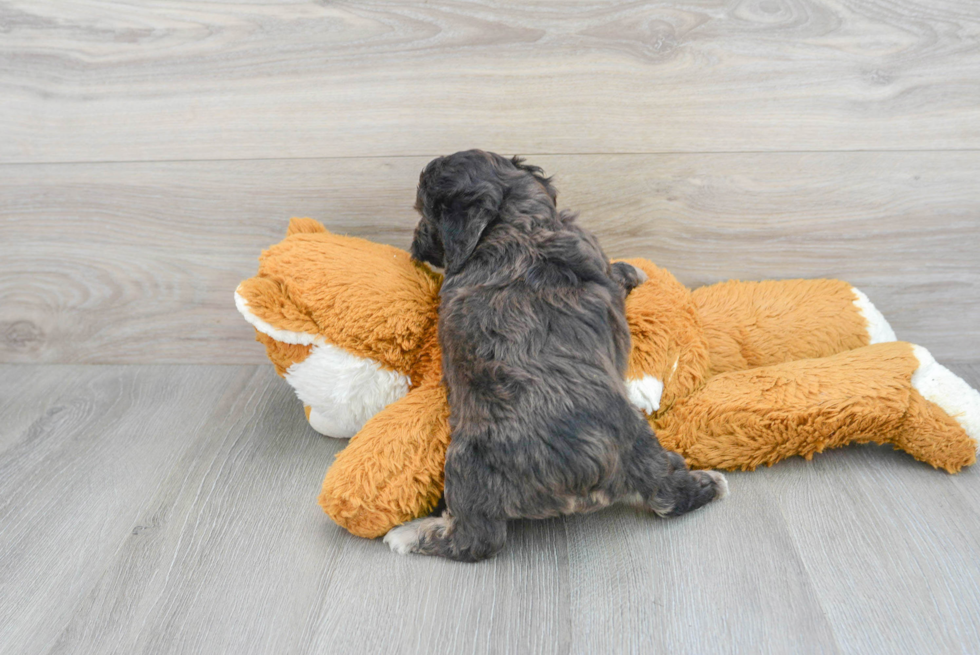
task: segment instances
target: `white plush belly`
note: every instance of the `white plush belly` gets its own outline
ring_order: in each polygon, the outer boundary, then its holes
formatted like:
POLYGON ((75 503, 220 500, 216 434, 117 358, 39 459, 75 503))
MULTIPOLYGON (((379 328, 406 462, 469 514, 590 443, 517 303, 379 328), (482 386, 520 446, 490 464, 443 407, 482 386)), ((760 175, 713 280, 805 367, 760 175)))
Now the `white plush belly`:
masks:
POLYGON ((337 438, 349 438, 358 432, 369 419, 390 404, 407 394, 410 383, 409 376, 385 369, 375 360, 354 355, 343 349, 328 343, 321 336, 277 328, 264 321, 252 312, 246 299, 236 289, 235 296, 236 306, 245 319, 259 331, 282 343, 311 346, 311 351, 307 358, 290 366, 285 373, 285 378, 292 387, 303 404, 311 408, 309 422, 314 429, 324 435, 337 438))
POLYGON ((338 347, 328 344, 316 344, 307 358, 290 366, 284 376, 303 403, 311 407, 309 422, 314 429, 324 435, 339 438, 349 438, 358 432, 369 419, 390 404, 408 393, 410 380, 406 375, 385 369, 377 361, 356 356, 338 347))

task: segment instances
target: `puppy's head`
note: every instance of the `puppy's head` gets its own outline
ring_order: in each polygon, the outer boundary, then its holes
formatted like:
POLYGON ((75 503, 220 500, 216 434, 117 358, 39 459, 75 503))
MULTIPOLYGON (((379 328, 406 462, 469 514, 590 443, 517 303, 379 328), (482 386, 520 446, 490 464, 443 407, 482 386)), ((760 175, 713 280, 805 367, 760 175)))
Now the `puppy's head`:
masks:
POLYGON ((549 178, 543 177, 541 168, 524 164, 519 157, 508 159, 497 154, 478 150, 469 150, 438 158, 430 162, 420 175, 415 208, 421 215, 410 250, 413 258, 446 269, 447 274, 457 273, 476 248, 482 235, 489 226, 514 210, 521 212, 534 211, 538 205, 554 214, 556 193, 549 178))

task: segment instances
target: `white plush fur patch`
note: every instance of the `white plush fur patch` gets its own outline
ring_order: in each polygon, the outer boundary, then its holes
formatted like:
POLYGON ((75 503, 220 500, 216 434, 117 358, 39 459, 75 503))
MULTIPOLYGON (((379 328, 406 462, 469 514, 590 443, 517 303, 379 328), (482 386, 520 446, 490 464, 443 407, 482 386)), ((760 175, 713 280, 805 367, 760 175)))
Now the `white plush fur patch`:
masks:
POLYGON ((920 364, 912 379, 912 385, 923 397, 939 406, 959 423, 971 438, 978 442, 978 454, 980 454, 980 393, 963 380, 936 361, 926 348, 914 345, 913 351, 920 364))
POLYGON ((642 378, 636 379, 631 379, 626 381, 626 386, 629 398, 632 404, 647 414, 652 414, 660 409, 660 403, 664 389, 664 385, 662 381, 646 373, 642 378))
POLYGON ((292 365, 284 375, 303 403, 311 406, 310 423, 314 429, 328 436, 348 439, 358 432, 369 419, 391 403, 406 395, 409 388, 409 379, 406 375, 385 369, 375 360, 354 356, 336 345, 315 345, 307 358, 292 365))
POLYGON ((309 422, 313 429, 327 436, 338 438, 349 438, 356 434, 371 417, 388 405, 407 394, 410 382, 408 376, 384 368, 377 361, 356 356, 325 341, 322 336, 277 329, 249 312, 247 301, 236 291, 235 296, 236 306, 248 322, 261 332, 282 343, 313 346, 308 358, 292 365, 285 373, 285 377, 303 403, 311 407, 309 422))
POLYGON ((893 342, 897 340, 895 332, 879 310, 873 305, 868 297, 863 292, 856 288, 852 287, 852 291, 856 298, 854 302, 863 318, 866 320, 868 333, 870 338, 870 344, 893 342))

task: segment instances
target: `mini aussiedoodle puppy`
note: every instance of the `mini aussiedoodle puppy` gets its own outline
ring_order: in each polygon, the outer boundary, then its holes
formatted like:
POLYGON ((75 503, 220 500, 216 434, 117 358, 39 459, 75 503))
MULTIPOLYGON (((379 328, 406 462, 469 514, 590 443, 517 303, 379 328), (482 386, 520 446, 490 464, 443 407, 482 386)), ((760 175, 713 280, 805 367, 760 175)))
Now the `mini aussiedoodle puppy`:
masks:
POLYGON ((391 529, 384 539, 393 550, 472 561, 488 558, 503 548, 509 519, 540 518, 596 510, 617 502, 628 502, 664 517, 684 514, 728 493, 725 477, 714 471, 689 471, 680 455, 663 450, 641 412, 629 403, 624 378, 631 342, 624 312, 624 296, 644 279, 644 273, 627 264, 611 265, 594 237, 576 224, 574 215, 556 210, 556 192, 540 168, 484 151, 471 150, 432 160, 420 175, 416 207, 421 215, 410 250, 414 258, 445 269, 440 302, 439 336, 450 409, 451 440, 445 460, 445 513, 391 529))

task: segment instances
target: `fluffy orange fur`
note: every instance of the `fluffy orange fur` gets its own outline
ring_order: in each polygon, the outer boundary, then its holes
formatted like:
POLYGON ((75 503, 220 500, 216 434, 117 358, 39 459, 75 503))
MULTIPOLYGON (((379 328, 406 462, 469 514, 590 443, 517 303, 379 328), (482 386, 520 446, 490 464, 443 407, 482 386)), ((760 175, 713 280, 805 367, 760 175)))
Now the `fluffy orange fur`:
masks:
POLYGON ((651 420, 663 447, 683 453, 691 466, 698 468, 750 469, 796 455, 812 458, 813 454, 852 443, 890 443, 921 460, 952 473, 974 462, 976 446, 955 420, 920 395, 910 383, 918 362, 909 343, 893 342, 853 349, 826 357, 792 361, 713 376, 694 393, 679 400, 669 411, 661 412, 651 420))
POLYGON ((241 283, 237 292, 245 299, 252 314, 278 330, 314 335, 355 355, 377 361, 387 368, 421 377, 422 371, 414 371, 415 366, 431 369, 437 319, 437 297, 442 277, 424 265, 413 263, 406 251, 361 239, 331 234, 312 219, 294 219, 286 239, 262 253, 258 275, 241 283), (423 350, 428 351, 428 358, 422 358, 423 350))
POLYGON ((339 454, 324 479, 319 501, 325 512, 338 523, 357 535, 368 537, 380 536, 396 525, 429 513, 441 497, 443 482, 443 464, 450 437, 448 403, 443 385, 435 383, 416 388, 372 418, 339 454))
MULTIPOLYGON (((625 305, 634 343, 626 377, 654 376, 665 384, 659 411, 648 417, 664 446, 682 453, 692 466, 702 468, 749 469, 800 454, 807 458, 828 448, 871 441, 890 444, 935 467, 954 472, 975 462, 976 445, 957 422, 911 387, 911 378, 918 364, 909 344, 898 342, 869 346, 865 320, 854 304, 855 296, 849 284, 834 280, 796 280, 777 282, 728 282, 692 291, 646 259, 629 260, 650 278, 630 294, 625 305)), ((263 253, 258 274, 238 287, 251 313, 276 330, 307 335, 408 376, 412 390, 371 418, 338 456, 325 477, 319 502, 332 519, 356 535, 376 538, 398 524, 429 513, 442 493, 444 451, 449 443, 448 406, 440 378, 440 356, 436 332, 440 276, 396 248, 332 234, 312 219, 293 219, 286 239, 263 253)), ((281 376, 310 352, 310 345, 293 345, 256 330, 281 376)))

